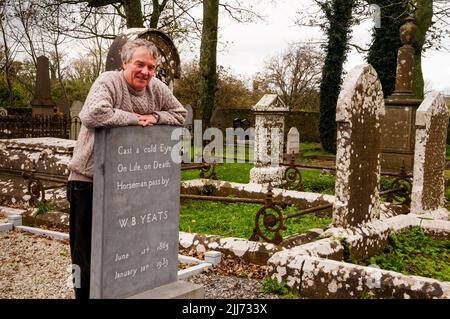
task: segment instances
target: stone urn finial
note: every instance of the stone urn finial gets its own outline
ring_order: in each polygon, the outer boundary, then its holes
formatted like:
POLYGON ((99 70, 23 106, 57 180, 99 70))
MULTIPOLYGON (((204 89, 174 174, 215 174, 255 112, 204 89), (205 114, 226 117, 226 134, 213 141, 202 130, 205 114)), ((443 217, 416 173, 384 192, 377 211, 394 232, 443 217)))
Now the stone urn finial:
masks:
POLYGON ((412 43, 415 38, 417 27, 415 23, 414 22, 414 18, 413 16, 409 16, 405 18, 405 22, 400 28, 400 38, 403 45, 412 45, 412 43))
POLYGON ((405 18, 405 23, 400 28, 400 38, 403 45, 398 50, 397 63, 396 78, 395 91, 391 97, 397 99, 414 98, 412 91, 412 85, 414 62, 415 49, 412 45, 418 27, 415 25, 413 16, 409 16, 405 18))

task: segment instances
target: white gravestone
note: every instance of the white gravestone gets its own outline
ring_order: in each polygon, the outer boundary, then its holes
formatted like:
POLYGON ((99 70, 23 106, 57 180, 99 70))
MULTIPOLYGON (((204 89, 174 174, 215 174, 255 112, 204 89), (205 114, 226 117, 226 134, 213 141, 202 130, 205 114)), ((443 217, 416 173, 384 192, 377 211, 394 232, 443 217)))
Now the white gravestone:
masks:
POLYGON ((300 145, 300 134, 297 128, 296 127, 292 127, 289 131, 287 137, 287 150, 286 152, 288 155, 293 154, 299 154, 300 150, 299 143, 300 145))
POLYGON ((284 138, 284 114, 290 110, 276 94, 266 94, 252 109, 256 115, 255 119, 254 166, 250 172, 250 182, 262 184, 265 183, 281 184, 284 171, 283 167, 279 165, 283 161, 284 138))

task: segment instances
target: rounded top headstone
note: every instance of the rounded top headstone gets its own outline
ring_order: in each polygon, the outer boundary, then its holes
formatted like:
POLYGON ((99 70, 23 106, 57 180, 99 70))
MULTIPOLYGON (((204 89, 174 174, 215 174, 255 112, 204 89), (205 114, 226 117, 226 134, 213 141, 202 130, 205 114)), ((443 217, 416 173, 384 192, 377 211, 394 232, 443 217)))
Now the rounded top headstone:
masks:
POLYGON ((123 33, 118 35, 113 42, 108 52, 105 69, 106 71, 117 70, 122 70, 122 63, 120 54, 123 46, 126 42, 134 39, 141 38, 151 41, 158 49, 160 57, 159 66, 156 73, 156 77, 160 79, 167 84, 171 83, 174 79, 178 79, 181 73, 180 60, 178 52, 173 42, 164 32, 155 29, 139 28, 130 28, 123 33))

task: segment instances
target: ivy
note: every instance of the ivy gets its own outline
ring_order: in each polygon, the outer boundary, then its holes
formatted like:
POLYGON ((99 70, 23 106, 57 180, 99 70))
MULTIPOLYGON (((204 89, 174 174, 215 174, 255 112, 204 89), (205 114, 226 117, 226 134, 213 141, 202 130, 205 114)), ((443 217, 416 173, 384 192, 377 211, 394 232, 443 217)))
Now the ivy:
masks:
POLYGON ((328 41, 325 49, 326 55, 324 66, 322 70, 322 79, 320 89, 320 119, 319 126, 321 143, 325 151, 335 153, 336 149, 336 122, 335 118, 336 112, 336 106, 341 86, 343 70, 343 65, 345 61, 349 47, 348 43, 349 41, 353 19, 352 12, 358 0, 333 0, 319 3, 327 18, 328 22, 325 31, 328 41))
POLYGON ((373 41, 368 53, 367 62, 373 66, 377 72, 379 78, 382 85, 384 96, 387 97, 391 95, 395 88, 397 60, 397 56, 398 50, 402 45, 400 38, 399 31, 400 26, 404 23, 404 19, 409 12, 407 1, 401 0, 377 0, 372 2, 380 7, 381 15, 379 28, 374 28, 373 37, 373 41))
POLYGON ((446 239, 434 239, 426 235, 418 225, 408 230, 403 232, 392 234, 389 238, 389 242, 382 254, 369 258, 368 263, 377 265, 383 269, 399 272, 410 275, 415 275, 433 278, 444 281, 450 281, 450 256, 449 252, 450 246, 450 240, 446 239))

